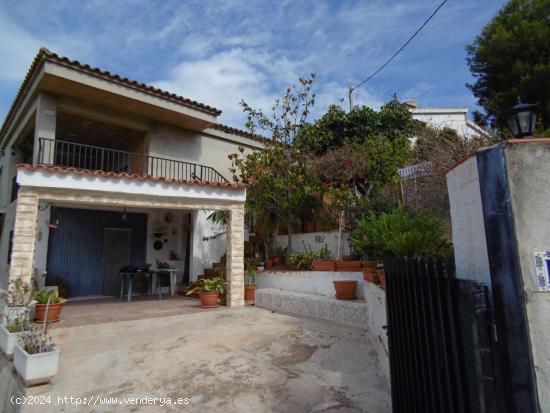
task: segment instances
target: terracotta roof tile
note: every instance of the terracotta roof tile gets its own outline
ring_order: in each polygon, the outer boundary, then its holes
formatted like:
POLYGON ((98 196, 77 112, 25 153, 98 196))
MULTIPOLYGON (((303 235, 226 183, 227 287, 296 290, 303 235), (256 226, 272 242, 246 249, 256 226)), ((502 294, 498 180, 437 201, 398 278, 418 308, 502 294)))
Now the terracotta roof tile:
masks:
POLYGON ((83 176, 97 176, 117 178, 134 179, 142 181, 150 181, 189 185, 195 185, 215 187, 231 189, 241 189, 245 188, 245 185, 241 183, 229 182, 221 182, 194 180, 179 180, 161 177, 156 177, 148 175, 144 176, 139 174, 107 172, 105 171, 84 169, 69 167, 51 166, 40 164, 35 166, 30 164, 17 164, 17 169, 36 170, 41 170, 52 173, 64 174, 73 173, 83 176))
POLYGON ((38 55, 43 55, 46 60, 66 64, 74 68, 83 70, 90 73, 113 80, 119 81, 131 86, 138 88, 152 94, 159 95, 164 98, 177 101, 191 107, 208 112, 213 115, 217 116, 221 114, 223 111, 213 107, 178 95, 125 77, 82 63, 77 60, 72 60, 66 57, 57 54, 45 48, 41 48, 38 55))
POLYGON ((260 142, 264 142, 268 140, 266 137, 259 135, 240 129, 232 127, 227 125, 221 124, 217 123, 219 124, 214 124, 210 126, 214 129, 215 129, 234 134, 246 137, 260 142))
POLYGON ((26 92, 26 88, 37 70, 45 61, 49 61, 59 63, 95 76, 101 77, 109 80, 119 82, 149 94, 173 101, 206 112, 215 116, 219 116, 223 111, 210 106, 154 87, 95 67, 59 55, 45 48, 41 48, 35 57, 24 79, 4 121, 0 133, 4 130, 14 111, 18 105, 21 97, 26 92))

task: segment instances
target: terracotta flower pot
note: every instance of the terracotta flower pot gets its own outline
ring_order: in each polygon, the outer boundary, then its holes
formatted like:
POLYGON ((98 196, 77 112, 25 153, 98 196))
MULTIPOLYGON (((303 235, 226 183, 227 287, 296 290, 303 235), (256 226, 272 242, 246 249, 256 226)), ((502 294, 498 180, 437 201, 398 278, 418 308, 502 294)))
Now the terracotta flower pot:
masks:
POLYGON ((313 222, 307 222, 306 225, 306 232, 309 233, 315 232, 315 223, 313 222))
POLYGON ((341 257, 342 261, 353 261, 354 259, 353 255, 345 255, 341 257))
POLYGON ((216 292, 201 292, 199 295, 201 302, 202 309, 203 308, 214 308, 218 307, 218 293, 216 292))
POLYGON ((336 270, 339 271, 356 271, 360 272, 362 267, 361 266, 361 261, 336 261, 336 270))
POLYGON ((378 277, 378 284, 383 288, 385 288, 385 273, 384 268, 380 268, 380 269, 375 270, 378 277))
POLYGON ((273 259, 266 259, 265 264, 266 268, 270 268, 273 267, 273 259))
POLYGON ((365 281, 368 281, 374 283, 378 283, 379 279, 378 280, 378 275, 375 269, 370 267, 363 267, 363 277, 365 281))
POLYGON ((369 260, 363 260, 362 262, 362 266, 365 268, 370 268, 374 269, 378 264, 378 262, 377 260, 373 260, 367 259, 369 260))
POLYGON ((273 264, 276 266, 281 264, 282 260, 282 258, 280 257, 274 257, 273 260, 273 264))
POLYGON ((333 281, 336 293, 336 298, 340 300, 352 300, 356 299, 356 293, 357 281, 344 280, 342 281, 333 281))
POLYGON ((47 304, 35 304, 36 320, 34 320, 38 323, 44 323, 44 321, 55 323, 60 321, 60 314, 64 303, 57 303, 53 304, 49 304, 48 313, 46 319, 46 310, 47 304))
POLYGON ((315 271, 334 271, 336 265, 335 261, 329 260, 314 260, 312 263, 312 270, 315 271))
POLYGON ((245 303, 250 305, 254 304, 255 298, 255 289, 256 289, 255 285, 245 285, 245 290, 244 295, 245 303))

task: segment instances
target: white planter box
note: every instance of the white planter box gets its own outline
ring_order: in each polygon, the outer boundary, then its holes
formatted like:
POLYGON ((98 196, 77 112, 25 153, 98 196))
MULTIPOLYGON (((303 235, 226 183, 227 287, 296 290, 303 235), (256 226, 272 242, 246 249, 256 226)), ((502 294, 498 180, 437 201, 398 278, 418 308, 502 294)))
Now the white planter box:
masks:
POLYGON ((26 333, 24 332, 12 333, 3 326, 0 326, 0 349, 6 356, 10 360, 12 359, 15 345, 17 342, 18 335, 19 336, 26 333))
POLYGON ((2 313, 2 317, 1 324, 2 326, 6 325, 6 319, 8 315, 12 319, 24 316, 25 312, 29 310, 29 308, 27 307, 11 307, 4 305, 2 313))
POLYGON ((58 370, 60 353, 58 349, 54 348, 54 350, 49 352, 35 354, 29 355, 19 344, 15 344, 13 360, 15 369, 27 387, 29 386, 46 383, 57 374, 58 370))

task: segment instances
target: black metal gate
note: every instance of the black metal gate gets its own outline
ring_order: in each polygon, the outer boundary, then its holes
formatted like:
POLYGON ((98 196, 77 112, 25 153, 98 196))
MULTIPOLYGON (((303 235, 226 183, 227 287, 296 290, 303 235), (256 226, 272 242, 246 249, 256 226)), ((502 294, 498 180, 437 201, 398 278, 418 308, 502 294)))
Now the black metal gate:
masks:
POLYGON ((487 287, 477 282, 455 278, 454 263, 451 258, 408 260, 398 259, 385 261, 387 312, 393 413, 430 412, 468 413, 475 412, 491 413, 503 410, 500 404, 498 376, 495 371, 492 315, 488 303, 487 287))

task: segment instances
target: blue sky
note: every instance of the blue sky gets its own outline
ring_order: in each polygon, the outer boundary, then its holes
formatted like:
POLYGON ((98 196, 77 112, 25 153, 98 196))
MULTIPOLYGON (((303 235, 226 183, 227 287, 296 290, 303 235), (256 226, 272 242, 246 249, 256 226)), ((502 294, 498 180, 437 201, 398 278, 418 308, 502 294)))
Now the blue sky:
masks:
MULTIPOLYGON (((44 46, 58 53, 223 109, 220 121, 236 127, 244 127, 244 117, 238 103, 242 98, 255 106, 267 109, 286 86, 295 82, 299 76, 316 72, 315 91, 318 95, 314 117, 323 112, 328 105, 347 97, 347 86, 359 82, 373 71, 399 47, 434 10, 440 0, 381 1, 282 1, 274 2, 233 0, 219 1, 138 1, 113 0, 49 1, 4 0, 0 4, 0 118, 4 118, 22 79, 39 47, 44 46)), ((475 110, 475 100, 464 84, 472 81, 465 62, 465 48, 505 2, 501 0, 450 0, 399 57, 356 93, 356 103, 377 107, 396 93, 400 99, 415 99, 423 107, 447 107, 466 106, 475 110)))

